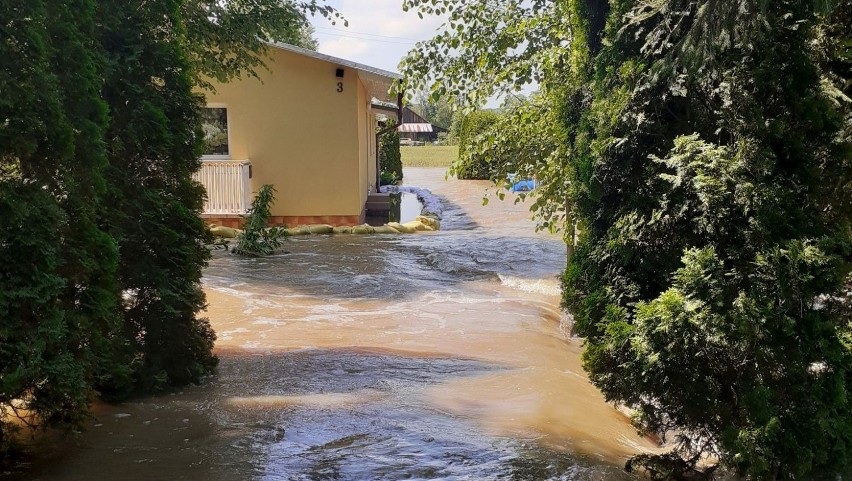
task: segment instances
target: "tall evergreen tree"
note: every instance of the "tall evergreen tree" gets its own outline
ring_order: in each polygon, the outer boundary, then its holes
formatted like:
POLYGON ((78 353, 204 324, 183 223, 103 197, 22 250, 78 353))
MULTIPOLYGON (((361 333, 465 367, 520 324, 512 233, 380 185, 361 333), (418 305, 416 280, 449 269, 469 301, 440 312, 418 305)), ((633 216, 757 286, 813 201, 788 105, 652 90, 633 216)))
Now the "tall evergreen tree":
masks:
POLYGON ((717 455, 726 464, 756 479, 808 479, 848 472, 852 463, 852 356, 848 276, 852 262, 849 189, 852 174, 849 114, 848 79, 829 77, 821 62, 838 39, 825 39, 826 31, 850 20, 837 18, 837 6, 804 0, 787 2, 722 4, 668 1, 651 6, 614 1, 606 29, 589 15, 587 39, 605 38, 588 64, 588 81, 576 88, 591 92, 591 104, 575 106, 580 123, 572 123, 574 201, 582 221, 582 241, 566 275, 566 302, 577 314, 579 332, 587 337, 586 368, 607 397, 634 407, 640 427, 660 435, 675 433, 677 458, 642 457, 661 475, 695 466, 705 455, 717 455))
POLYGON ((130 356, 135 377, 134 386, 112 384, 111 389, 120 392, 133 388, 155 390, 197 381, 215 367, 217 360, 211 353, 215 336, 207 319, 197 317, 206 300, 200 285, 201 272, 210 254, 205 246, 209 235, 201 219, 203 187, 190 177, 200 166, 199 98, 192 93, 192 74, 185 52, 184 26, 179 13, 182 2, 178 0, 157 0, 140 9, 135 1, 123 0, 100 3, 101 37, 107 60, 107 72, 103 95, 111 110, 110 126, 106 137, 109 153, 109 214, 107 220, 112 235, 118 240, 120 252, 118 280, 124 295, 123 315, 130 356))
POLYGON ((197 317, 205 302, 199 279, 209 254, 204 246, 208 235, 200 218, 203 189, 190 178, 199 165, 198 97, 192 94, 192 85, 204 84, 203 76, 230 78, 262 65, 263 39, 296 38, 308 11, 335 17, 333 9, 308 2, 218 2, 178 0, 156 0, 139 7, 138 1, 96 2, 92 0, 0 0, 0 233, 0 438, 0 463, 11 427, 9 415, 36 426, 69 425, 81 420, 95 391, 115 397, 197 381, 217 364, 212 352, 214 336, 207 320, 197 317))
POLYGON ((60 273, 66 284, 66 291, 62 297, 63 307, 71 327, 70 345, 78 347, 77 363, 91 366, 95 378, 87 380, 90 385, 127 378, 128 370, 116 356, 122 349, 123 339, 120 333, 121 318, 118 309, 120 294, 116 278, 118 252, 116 240, 103 229, 104 196, 106 192, 107 155, 104 139, 108 121, 106 104, 101 98, 100 89, 104 73, 104 58, 95 34, 95 2, 91 0, 63 0, 61 8, 52 7, 48 11, 51 39, 52 67, 58 81, 65 115, 73 128, 72 147, 61 168, 52 179, 57 183, 59 206, 68 218, 62 229, 63 249, 60 273))
MULTIPOLYGON (((545 225, 552 226, 560 211, 579 220, 579 243, 564 276, 565 303, 575 314, 578 332, 586 337, 585 367, 608 399, 635 408, 637 424, 646 431, 674 438, 674 453, 636 458, 660 478, 676 478, 714 457, 750 479, 818 479, 850 474, 852 463, 852 303, 850 297, 852 258, 852 101, 850 65, 850 3, 804 0, 723 2, 712 0, 601 0, 473 2, 409 0, 404 3, 425 13, 447 13, 450 29, 413 51, 404 65, 412 79, 429 67, 445 73, 433 89, 475 102, 533 77, 541 83, 546 99, 538 104, 562 118, 560 127, 544 131, 560 156, 542 155, 523 161, 531 172, 543 172, 545 184, 534 205, 545 225)), ((516 127, 508 137, 497 132, 483 138, 494 156, 539 134, 516 127)))
POLYGON ((5 19, 0 72, 0 91, 5 92, 0 107, 0 196, 0 228, 4 234, 0 247, 0 386, 0 454, 8 427, 6 415, 17 416, 27 424, 56 425, 80 420, 86 411, 94 382, 112 369, 112 340, 115 336, 117 291, 114 281, 116 250, 111 238, 98 228, 96 213, 103 186, 104 152, 102 137, 106 122, 105 109, 99 98, 99 70, 97 46, 93 41, 93 6, 88 0, 67 0, 47 7, 43 2, 0 1, 0 16, 5 19))

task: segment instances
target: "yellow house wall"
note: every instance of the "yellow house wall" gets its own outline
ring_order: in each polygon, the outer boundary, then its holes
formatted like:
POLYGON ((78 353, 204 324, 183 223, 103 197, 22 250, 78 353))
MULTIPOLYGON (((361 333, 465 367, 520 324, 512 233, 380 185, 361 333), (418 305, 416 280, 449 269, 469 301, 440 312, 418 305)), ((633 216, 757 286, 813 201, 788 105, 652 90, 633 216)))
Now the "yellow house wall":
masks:
POLYGON ((272 216, 357 216, 362 213, 367 193, 369 169, 366 162, 369 147, 366 138, 366 91, 355 70, 346 67, 343 79, 336 77, 336 64, 270 47, 271 58, 266 61, 270 71, 262 69, 258 72, 260 79, 248 78, 224 84, 216 84, 216 93, 205 92, 208 105, 227 106, 230 155, 231 159, 248 159, 252 165, 251 188, 255 192, 264 184, 274 184, 277 191, 275 204, 272 208, 272 216), (343 83, 343 91, 338 93, 338 81, 343 83))

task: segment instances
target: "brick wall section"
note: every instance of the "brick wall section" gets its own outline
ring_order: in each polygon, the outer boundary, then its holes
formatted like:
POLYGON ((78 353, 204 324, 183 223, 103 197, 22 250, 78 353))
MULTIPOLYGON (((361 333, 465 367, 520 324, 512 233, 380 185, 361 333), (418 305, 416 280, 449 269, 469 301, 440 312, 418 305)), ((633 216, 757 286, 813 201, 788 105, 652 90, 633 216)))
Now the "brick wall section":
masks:
POLYGON ((243 221, 242 217, 218 217, 214 215, 201 215, 202 220, 208 225, 215 225, 238 229, 242 228, 243 221))

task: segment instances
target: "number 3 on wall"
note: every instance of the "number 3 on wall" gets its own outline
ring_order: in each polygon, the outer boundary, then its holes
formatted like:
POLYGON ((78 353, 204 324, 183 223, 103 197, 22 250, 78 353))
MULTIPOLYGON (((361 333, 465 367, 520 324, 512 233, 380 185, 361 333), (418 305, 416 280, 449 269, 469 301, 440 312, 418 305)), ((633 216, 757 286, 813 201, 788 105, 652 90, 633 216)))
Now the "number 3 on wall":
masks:
POLYGON ((343 92, 343 83, 341 82, 337 82, 337 86, 336 91, 339 92, 343 92))

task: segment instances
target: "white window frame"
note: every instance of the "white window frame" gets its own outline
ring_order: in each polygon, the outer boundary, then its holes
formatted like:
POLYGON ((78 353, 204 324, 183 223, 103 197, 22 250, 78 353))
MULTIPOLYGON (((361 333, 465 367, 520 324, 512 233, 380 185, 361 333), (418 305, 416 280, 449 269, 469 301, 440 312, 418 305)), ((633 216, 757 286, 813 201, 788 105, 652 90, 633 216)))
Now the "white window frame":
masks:
POLYGON ((201 159, 204 160, 231 160, 232 158, 231 152, 232 132, 230 110, 226 103, 209 103, 204 106, 204 108, 224 108, 226 111, 226 118, 228 138, 228 154, 202 154, 201 159))

